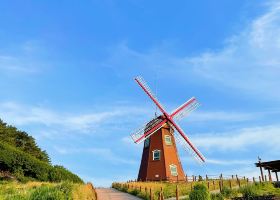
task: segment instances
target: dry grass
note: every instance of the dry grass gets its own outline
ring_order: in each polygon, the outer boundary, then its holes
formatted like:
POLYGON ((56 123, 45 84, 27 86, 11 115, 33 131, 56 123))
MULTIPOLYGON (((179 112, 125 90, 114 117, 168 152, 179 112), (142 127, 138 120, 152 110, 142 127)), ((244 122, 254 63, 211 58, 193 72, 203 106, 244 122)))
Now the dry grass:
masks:
MULTIPOLYGON (((85 184, 77 184, 64 182, 62 183, 36 182, 19 183, 19 182, 0 182, 0 200, 22 200, 37 199, 37 196, 46 195, 44 196, 53 195, 51 199, 55 199, 59 200, 63 199, 72 200, 96 200, 96 196, 95 191, 91 183, 85 184)), ((45 198, 48 199, 48 197, 45 198)))
POLYGON ((85 185, 77 185, 73 191, 73 197, 72 195, 73 199, 74 200, 96 200, 96 194, 94 189, 92 185, 92 184, 89 183, 85 185))
MULTIPOLYGON (((209 180, 209 181, 187 182, 180 183, 158 182, 140 182, 118 183, 114 183, 113 186, 120 190, 136 195, 142 197, 149 196, 150 192, 150 188, 151 189, 154 196, 158 196, 161 190, 162 189, 164 197, 167 198, 176 196, 176 185, 178 188, 178 192, 179 196, 183 196, 188 195, 191 191, 194 185, 195 185, 199 183, 205 184, 207 188, 208 186, 209 191, 219 191, 219 180, 209 180)), ((238 182, 235 178, 231 180, 223 180, 223 186, 229 188, 230 186, 230 181, 231 183, 231 187, 234 188, 240 187, 239 186, 238 182)), ((247 181, 242 179, 241 181, 240 179, 240 185, 246 185, 247 181)))

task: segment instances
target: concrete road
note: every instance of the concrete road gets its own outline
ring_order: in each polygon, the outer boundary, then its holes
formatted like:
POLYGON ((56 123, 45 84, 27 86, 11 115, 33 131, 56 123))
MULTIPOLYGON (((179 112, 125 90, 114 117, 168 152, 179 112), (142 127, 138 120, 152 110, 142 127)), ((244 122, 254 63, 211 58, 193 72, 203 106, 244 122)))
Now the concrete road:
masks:
POLYGON ((111 188, 98 188, 96 189, 98 200, 141 200, 141 199, 132 195, 125 193, 119 191, 111 188))

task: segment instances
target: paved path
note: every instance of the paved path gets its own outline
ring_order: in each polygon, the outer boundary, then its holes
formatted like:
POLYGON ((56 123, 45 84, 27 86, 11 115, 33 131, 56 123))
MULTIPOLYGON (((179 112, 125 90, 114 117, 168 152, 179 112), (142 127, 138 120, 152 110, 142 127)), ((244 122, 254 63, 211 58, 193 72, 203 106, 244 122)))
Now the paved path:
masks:
POLYGON ((141 199, 129 194, 121 192, 117 190, 110 188, 100 188, 96 189, 98 200, 141 200, 141 199))

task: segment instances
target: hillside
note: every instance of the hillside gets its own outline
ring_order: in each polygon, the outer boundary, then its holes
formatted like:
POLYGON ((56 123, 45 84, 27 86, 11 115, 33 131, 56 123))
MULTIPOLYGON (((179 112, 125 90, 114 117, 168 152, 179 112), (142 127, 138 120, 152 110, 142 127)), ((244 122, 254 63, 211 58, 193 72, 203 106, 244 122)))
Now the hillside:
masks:
POLYGON ((11 179, 15 178, 20 181, 36 180, 41 181, 48 181, 52 182, 69 181, 77 183, 82 183, 83 181, 79 177, 63 167, 64 166, 52 166, 47 152, 42 150, 38 147, 34 138, 30 136, 25 132, 19 130, 15 127, 8 125, 1 120, 0 121, 0 178, 4 179, 8 178, 11 179))

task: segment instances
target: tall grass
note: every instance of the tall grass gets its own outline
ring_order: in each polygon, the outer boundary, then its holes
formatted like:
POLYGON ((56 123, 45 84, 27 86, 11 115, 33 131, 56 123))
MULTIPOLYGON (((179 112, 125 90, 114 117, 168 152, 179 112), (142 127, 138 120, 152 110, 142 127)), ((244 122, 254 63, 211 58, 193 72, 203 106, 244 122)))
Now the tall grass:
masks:
MULTIPOLYGON (((153 196, 157 197, 162 187, 164 197, 167 198, 176 196, 176 185, 178 188, 178 192, 179 196, 188 196, 194 186, 198 184, 202 184, 206 186, 209 191, 219 191, 219 181, 221 180, 210 180, 208 181, 186 182, 173 183, 167 182, 140 182, 118 183, 113 183, 112 186, 113 187, 119 190, 133 194, 133 195, 141 197, 149 195, 149 190, 151 189, 153 193, 153 196), (141 192, 140 190, 141 187, 141 192)), ((233 187, 238 187, 238 182, 236 179, 232 179, 230 184, 229 180, 223 180, 223 187, 228 187, 226 188, 233 187)), ((243 185, 247 184, 247 181, 243 179, 241 180, 240 178, 240 185, 243 185)))
POLYGON ((89 185, 72 183, 68 182, 57 183, 39 182, 29 182, 24 184, 15 182, 0 182, 0 200, 36 200, 40 199, 41 200, 84 200, 91 199, 96 200, 96 198, 93 186, 89 187, 89 185))
MULTIPOLYGON (((179 196, 184 196, 188 197, 191 192, 198 186, 195 185, 205 185, 202 187, 207 189, 211 194, 211 199, 227 199, 244 196, 247 199, 252 199, 256 196, 274 195, 280 197, 280 188, 276 188, 270 183, 249 183, 248 184, 246 180, 240 181, 241 188, 238 187, 238 183, 233 181, 229 184, 227 179, 222 183, 223 187, 220 194, 219 185, 219 181, 217 180, 213 181, 212 179, 211 185, 206 181, 183 183, 154 182, 140 182, 118 183, 113 183, 112 187, 121 191, 126 192, 145 199, 149 199, 150 195, 150 188, 152 191, 152 197, 157 198, 162 188, 164 198, 176 197, 176 184, 178 188, 178 192, 179 196), (228 186, 231 185, 232 189, 228 186)), ((201 192, 195 193, 197 194, 201 192)))

